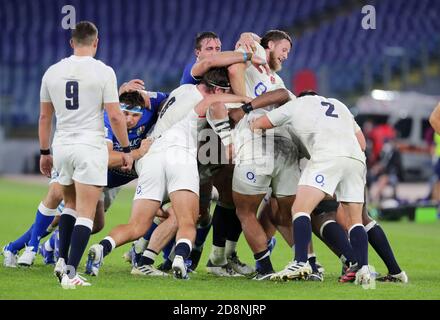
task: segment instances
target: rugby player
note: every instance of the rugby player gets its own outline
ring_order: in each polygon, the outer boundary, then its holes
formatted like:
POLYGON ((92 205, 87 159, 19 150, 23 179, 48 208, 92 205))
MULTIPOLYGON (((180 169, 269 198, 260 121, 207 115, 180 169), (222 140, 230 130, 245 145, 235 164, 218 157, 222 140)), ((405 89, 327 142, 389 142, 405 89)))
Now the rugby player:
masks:
POLYGON ((116 84, 116 76, 112 68, 99 61, 94 59, 98 45, 98 30, 93 23, 85 21, 77 24, 72 33, 71 45, 73 49, 73 55, 50 67, 43 76, 41 88, 41 100, 39 126, 39 136, 41 153, 40 172, 49 177, 53 166, 59 171, 58 181, 61 185, 65 207, 59 221, 60 239, 60 255, 54 271, 64 289, 73 289, 77 286, 88 286, 91 284, 77 274, 77 268, 91 234, 96 207, 103 188, 107 183, 107 174, 108 152, 104 136, 103 105, 107 112, 114 132, 123 149, 121 170, 130 170, 133 163, 124 116, 119 106, 118 91, 116 84), (57 126, 52 146, 54 157, 50 155, 50 138, 53 113, 56 112, 57 126))

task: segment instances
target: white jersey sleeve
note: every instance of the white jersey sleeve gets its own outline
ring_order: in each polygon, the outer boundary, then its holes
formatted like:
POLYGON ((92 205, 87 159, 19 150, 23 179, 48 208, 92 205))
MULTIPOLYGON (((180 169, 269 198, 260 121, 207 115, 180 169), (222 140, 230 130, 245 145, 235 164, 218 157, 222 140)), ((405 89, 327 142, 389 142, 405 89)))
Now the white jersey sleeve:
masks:
POLYGON ((43 77, 42 80, 40 92, 40 102, 52 102, 48 89, 46 82, 46 72, 43 77))
POLYGON ((111 67, 108 67, 108 78, 104 86, 103 95, 104 104, 105 103, 119 103, 119 96, 117 86, 117 82, 116 75, 114 71, 111 67))
POLYGON ((278 127, 284 125, 289 122, 291 118, 291 114, 289 111, 289 104, 286 104, 282 106, 273 110, 266 114, 269 120, 272 124, 273 126, 278 127))
POLYGON ((174 125, 186 117, 203 98, 203 97, 196 85, 188 84, 184 84, 171 92, 169 97, 160 112, 152 134, 153 137, 157 138, 174 125))

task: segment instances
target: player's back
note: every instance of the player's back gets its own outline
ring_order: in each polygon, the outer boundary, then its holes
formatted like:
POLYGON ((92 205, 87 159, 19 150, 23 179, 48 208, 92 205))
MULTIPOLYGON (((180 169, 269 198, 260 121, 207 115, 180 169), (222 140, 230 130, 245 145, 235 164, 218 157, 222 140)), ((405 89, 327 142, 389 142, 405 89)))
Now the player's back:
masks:
POLYGON ((179 87, 170 93, 170 95, 164 106, 160 112, 154 129, 152 135, 153 137, 157 137, 163 134, 167 130, 186 117, 203 98, 202 93, 198 90, 196 85, 186 84, 179 87))
POLYGON ((114 103, 119 101, 116 85, 116 77, 113 69, 90 56, 76 56, 72 55, 51 66, 46 72, 43 78, 41 91, 42 101, 46 100, 51 101, 55 109, 57 121, 57 128, 56 137, 63 139, 64 143, 69 143, 82 142, 93 136, 98 137, 104 137, 103 107, 104 103, 114 103))
POLYGON ((341 156, 351 157, 363 161, 365 160, 365 156, 360 147, 357 139, 355 135, 356 125, 353 116, 345 105, 336 99, 329 99, 319 96, 307 96, 289 102, 285 106, 286 110, 290 113, 290 122, 293 126, 293 130, 306 146, 312 157, 341 156))

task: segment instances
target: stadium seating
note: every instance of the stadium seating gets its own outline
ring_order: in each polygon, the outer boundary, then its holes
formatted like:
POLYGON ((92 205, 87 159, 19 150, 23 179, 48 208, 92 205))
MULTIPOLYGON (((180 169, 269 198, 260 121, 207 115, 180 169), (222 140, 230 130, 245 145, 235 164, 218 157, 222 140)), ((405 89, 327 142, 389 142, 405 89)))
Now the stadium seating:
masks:
MULTIPOLYGON (((232 49, 241 31, 252 31, 262 35, 267 29, 278 28, 287 29, 301 22, 308 21, 331 9, 342 9, 348 0, 328 0, 306 1, 279 0, 275 1, 245 0, 200 1, 194 0, 129 0, 72 0, 67 3, 75 7, 77 20, 93 20, 99 28, 100 45, 97 57, 114 68, 120 83, 134 77, 143 78, 150 89, 169 90, 176 86, 184 66, 193 56, 193 40, 196 33, 205 30, 212 30, 220 34, 224 49, 232 49)), ((439 49, 440 11, 440 2, 435 0, 406 1, 402 0, 381 0, 376 3, 378 30, 363 31, 360 23, 363 17, 359 8, 323 23, 316 29, 306 30, 295 42, 294 53, 286 63, 281 75, 289 80, 297 70, 308 68, 317 72, 327 65, 333 79, 330 83, 332 92, 342 92, 351 90, 363 84, 363 73, 358 70, 370 66, 374 76, 383 72, 385 47, 404 47, 412 63, 417 63, 421 50, 425 49, 432 53, 439 49)), ((38 112, 39 88, 42 75, 47 67, 72 52, 68 44, 70 32, 61 28, 63 1, 37 0, 10 1, 0 0, 0 20, 5 21, 1 39, 0 54, 0 70, 2 75, 0 85, 0 97, 7 97, 9 102, 1 118, 13 124, 36 123, 38 112)), ((401 61, 397 58, 389 58, 393 68, 400 68, 401 61)))

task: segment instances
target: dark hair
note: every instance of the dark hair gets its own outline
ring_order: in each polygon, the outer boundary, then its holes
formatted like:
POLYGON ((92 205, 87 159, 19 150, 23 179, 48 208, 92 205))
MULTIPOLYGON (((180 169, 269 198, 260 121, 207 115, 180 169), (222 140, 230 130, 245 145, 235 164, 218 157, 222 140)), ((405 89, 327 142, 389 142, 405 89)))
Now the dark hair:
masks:
POLYGON ((132 91, 134 92, 126 92, 122 93, 119 97, 120 102, 123 103, 124 103, 130 106, 144 106, 145 104, 145 102, 141 94, 137 91, 132 91))
POLYGON ((200 83, 204 84, 205 85, 209 88, 219 87, 226 88, 230 88, 229 78, 227 69, 224 67, 220 67, 222 68, 212 68, 204 74, 200 83))
POLYGON ((98 34, 98 30, 96 26, 92 22, 88 21, 82 21, 77 24, 76 23, 75 29, 72 30, 72 38, 75 42, 76 43, 80 45, 87 45, 85 46, 91 45, 96 38, 98 34))
POLYGON ((261 40, 260 44, 265 50, 266 48, 267 50, 269 41, 273 41, 288 40, 292 48, 293 44, 291 37, 285 32, 280 30, 270 30, 265 34, 261 40))
POLYGON ((298 96, 298 98, 306 96, 316 96, 318 95, 315 91, 311 90, 304 90, 306 91, 302 91, 298 96))
POLYGON ((207 39, 217 39, 219 38, 217 34, 211 31, 205 31, 207 32, 202 32, 198 33, 195 39, 195 49, 201 50, 201 44, 202 40, 207 39))

